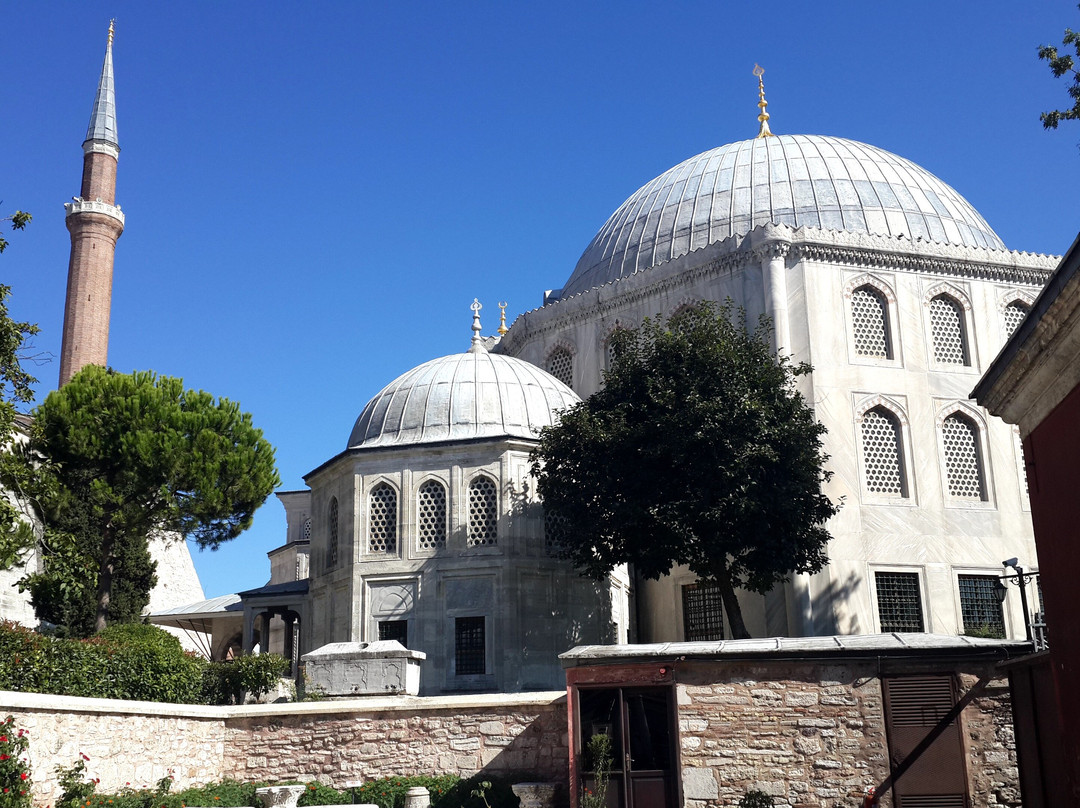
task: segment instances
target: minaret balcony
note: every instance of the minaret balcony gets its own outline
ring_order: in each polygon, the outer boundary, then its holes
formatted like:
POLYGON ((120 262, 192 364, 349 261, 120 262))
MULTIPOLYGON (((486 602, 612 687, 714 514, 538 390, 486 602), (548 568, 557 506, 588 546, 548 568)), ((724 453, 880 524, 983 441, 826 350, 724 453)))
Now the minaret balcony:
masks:
POLYGON ((74 197, 72 202, 65 203, 66 217, 69 217, 75 214, 87 212, 99 213, 115 219, 123 225, 125 221, 125 217, 119 205, 114 206, 97 200, 92 201, 83 199, 78 197, 74 197))

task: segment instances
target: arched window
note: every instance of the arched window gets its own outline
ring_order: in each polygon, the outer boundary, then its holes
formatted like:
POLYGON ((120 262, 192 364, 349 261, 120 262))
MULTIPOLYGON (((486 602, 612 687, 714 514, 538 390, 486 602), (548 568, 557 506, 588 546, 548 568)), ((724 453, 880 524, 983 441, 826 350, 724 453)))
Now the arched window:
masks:
POLYGON ((904 497, 908 496, 903 450, 902 434, 900 422, 894 414, 884 407, 879 406, 867 411, 861 418, 861 437, 867 490, 873 493, 904 497))
POLYGON ((1007 338, 1011 337, 1030 310, 1030 306, 1022 300, 1014 300, 1006 305, 1003 311, 1004 327, 1007 338))
POLYGON ((326 564, 327 568, 332 568, 337 565, 338 561, 339 529, 339 509, 337 497, 332 497, 329 505, 328 520, 329 526, 326 564))
POLYGON ((975 500, 987 500, 987 495, 979 439, 979 431, 977 425, 969 418, 959 413, 953 413, 943 420, 942 432, 948 490, 952 497, 975 500))
POLYGON ((300 540, 303 541, 308 541, 310 540, 312 525, 312 521, 310 517, 307 517, 303 523, 301 531, 300 540))
POLYGON ((491 546, 497 544, 497 524, 498 520, 497 499, 497 488, 491 477, 479 476, 472 481, 468 490, 468 511, 467 542, 468 546, 491 546))
POLYGON ((857 355, 889 359, 894 358, 889 330, 888 301, 881 292, 869 285, 864 285, 854 290, 851 296, 851 310, 855 351, 857 355))
POLYGON ((447 497, 445 485, 435 480, 428 480, 420 486, 418 493, 417 508, 417 541, 418 549, 425 550, 439 549, 445 547, 447 532, 447 497))
POLYGON ((946 294, 939 294, 930 301, 930 318, 934 358, 936 362, 944 364, 970 365, 970 356, 962 306, 953 298, 946 294))
POLYGON ((372 553, 395 553, 397 549, 397 492, 386 482, 379 484, 372 489, 369 496, 368 521, 369 544, 367 549, 372 553))
POLYGON ((546 367, 547 372, 566 385, 572 388, 573 376, 573 356, 568 349, 560 347, 552 351, 547 358, 546 367))

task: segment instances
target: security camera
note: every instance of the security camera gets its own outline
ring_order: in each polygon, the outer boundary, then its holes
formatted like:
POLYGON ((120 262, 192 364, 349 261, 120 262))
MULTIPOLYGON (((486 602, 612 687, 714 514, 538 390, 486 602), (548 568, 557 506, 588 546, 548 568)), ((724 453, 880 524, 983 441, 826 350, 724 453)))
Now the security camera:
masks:
POLYGON ((1018 563, 1018 558, 1014 557, 1009 559, 1002 562, 1003 567, 1011 567, 1015 568, 1018 563))

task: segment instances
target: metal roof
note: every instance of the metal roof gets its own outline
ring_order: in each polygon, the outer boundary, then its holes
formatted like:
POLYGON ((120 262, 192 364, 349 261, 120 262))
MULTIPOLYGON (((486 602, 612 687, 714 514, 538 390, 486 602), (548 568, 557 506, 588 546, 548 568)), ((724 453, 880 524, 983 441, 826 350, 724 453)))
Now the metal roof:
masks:
POLYGON ((85 140, 108 143, 118 147, 118 142, 112 49, 112 28, 110 27, 109 39, 85 140))

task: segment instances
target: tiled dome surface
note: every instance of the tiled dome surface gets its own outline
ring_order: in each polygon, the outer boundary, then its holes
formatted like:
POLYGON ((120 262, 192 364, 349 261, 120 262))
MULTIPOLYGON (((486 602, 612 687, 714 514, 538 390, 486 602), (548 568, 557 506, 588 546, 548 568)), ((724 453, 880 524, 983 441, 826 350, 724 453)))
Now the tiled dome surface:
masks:
POLYGON ((357 420, 348 443, 349 448, 404 445, 501 436, 535 438, 540 428, 555 423, 558 411, 581 401, 571 389, 535 365, 509 356, 479 351, 447 356, 424 363, 394 380, 369 402, 357 420))
POLYGON ((646 269, 732 235, 742 235, 763 224, 772 223, 916 238, 942 243, 1005 250, 1005 246, 978 212, 955 190, 916 164, 883 150, 859 142, 827 136, 782 135, 733 143, 702 153, 678 165, 646 184, 623 203, 604 225, 581 258, 560 296, 572 295, 646 269))

